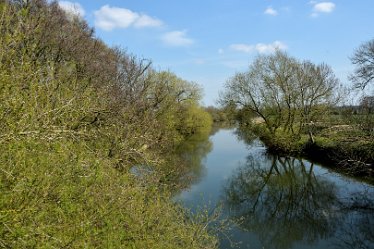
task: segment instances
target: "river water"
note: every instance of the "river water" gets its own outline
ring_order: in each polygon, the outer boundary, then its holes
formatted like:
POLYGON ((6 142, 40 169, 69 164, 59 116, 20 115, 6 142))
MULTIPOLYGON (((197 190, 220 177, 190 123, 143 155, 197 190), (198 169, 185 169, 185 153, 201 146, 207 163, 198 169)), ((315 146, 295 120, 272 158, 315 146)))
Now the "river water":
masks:
POLYGON ((233 129, 227 130, 222 129, 210 137, 211 149, 200 161, 199 176, 190 186, 182 191, 176 196, 176 200, 193 212, 199 212, 205 209, 211 214, 209 228, 219 236, 220 242, 220 248, 249 248, 270 249, 309 248, 374 248, 374 187, 357 180, 345 177, 307 160, 290 157, 284 157, 268 154, 263 144, 254 137, 243 134, 233 129))

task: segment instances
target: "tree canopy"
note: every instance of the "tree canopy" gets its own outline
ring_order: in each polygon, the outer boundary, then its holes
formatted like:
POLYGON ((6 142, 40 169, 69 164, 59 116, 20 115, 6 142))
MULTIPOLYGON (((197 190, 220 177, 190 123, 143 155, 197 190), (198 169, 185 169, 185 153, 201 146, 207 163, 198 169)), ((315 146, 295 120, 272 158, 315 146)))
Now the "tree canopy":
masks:
POLYGON ((308 61, 301 62, 285 53, 277 50, 275 54, 258 56, 246 72, 237 73, 226 82, 225 91, 221 93, 220 102, 225 105, 233 102, 243 109, 247 109, 262 118, 269 132, 273 133, 280 128, 293 134, 299 134, 306 125, 313 120, 325 110, 327 106, 337 102, 339 98, 338 89, 340 85, 331 68, 324 64, 316 65, 308 61))
POLYGON ((357 48, 351 58, 350 57, 351 61, 356 67, 354 71, 350 76, 350 78, 357 88, 363 89, 369 84, 373 82, 374 78, 374 39, 371 40, 364 43, 357 48))

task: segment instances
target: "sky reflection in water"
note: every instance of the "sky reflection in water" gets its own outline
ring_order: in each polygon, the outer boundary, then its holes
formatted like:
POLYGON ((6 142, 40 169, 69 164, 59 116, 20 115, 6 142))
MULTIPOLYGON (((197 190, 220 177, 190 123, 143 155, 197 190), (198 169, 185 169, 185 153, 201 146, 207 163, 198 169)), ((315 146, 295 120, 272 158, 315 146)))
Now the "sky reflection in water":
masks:
POLYGON ((266 150, 261 142, 250 134, 232 130, 221 130, 210 138, 213 148, 207 155, 200 166, 205 168, 204 175, 187 189, 181 192, 177 199, 194 212, 204 206, 212 210, 220 205, 222 209, 220 219, 226 219, 231 222, 230 228, 225 235, 221 234, 221 248, 231 248, 232 244, 226 237, 227 234, 238 248, 271 248, 278 249, 301 248, 374 248, 374 188, 364 183, 339 175, 306 160, 267 154, 266 150))

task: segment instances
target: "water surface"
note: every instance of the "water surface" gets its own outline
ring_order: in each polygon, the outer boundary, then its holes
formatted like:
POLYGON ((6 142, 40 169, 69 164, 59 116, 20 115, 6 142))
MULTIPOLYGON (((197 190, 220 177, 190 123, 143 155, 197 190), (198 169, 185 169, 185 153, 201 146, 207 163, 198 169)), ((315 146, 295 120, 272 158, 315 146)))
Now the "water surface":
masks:
POLYGON ((220 230, 221 222, 224 221, 224 232, 218 232, 220 239, 220 248, 264 248, 269 249, 310 248, 374 248, 374 187, 361 182, 342 176, 307 160, 268 154, 263 144, 255 137, 233 130, 220 130, 210 138, 211 148, 204 160, 200 161, 201 172, 205 172, 192 184, 175 198, 194 212, 204 207, 211 211, 220 210, 220 215, 210 228, 214 230, 220 230))

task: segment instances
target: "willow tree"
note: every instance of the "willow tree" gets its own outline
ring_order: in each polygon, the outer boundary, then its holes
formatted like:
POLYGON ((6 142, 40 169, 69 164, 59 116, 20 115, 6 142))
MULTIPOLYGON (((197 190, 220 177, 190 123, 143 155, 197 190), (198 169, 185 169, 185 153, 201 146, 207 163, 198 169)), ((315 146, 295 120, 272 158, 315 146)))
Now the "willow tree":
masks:
MULTIPOLYGON (((176 139, 180 138, 184 138, 197 133, 209 133, 212 121, 210 116, 204 109, 200 107, 199 102, 202 97, 202 88, 196 83, 184 80, 172 73, 167 71, 153 71, 150 75, 149 80, 152 85, 148 92, 147 98, 149 103, 157 117, 165 127, 169 128, 164 130, 173 132, 176 139)), ((172 137, 172 135, 168 133, 168 137, 172 137)), ((163 134, 164 137, 167 134, 163 134)))
POLYGON ((295 135, 299 135, 307 124, 315 120, 318 116, 323 114, 327 107, 336 102, 339 98, 337 93, 340 85, 331 68, 325 64, 317 65, 310 62, 301 62, 285 53, 277 50, 274 54, 258 56, 246 72, 241 72, 237 73, 226 82, 225 91, 221 93, 220 102, 224 104, 234 102, 241 108, 249 110, 263 119, 267 130, 274 135, 279 128, 287 133, 295 135))

